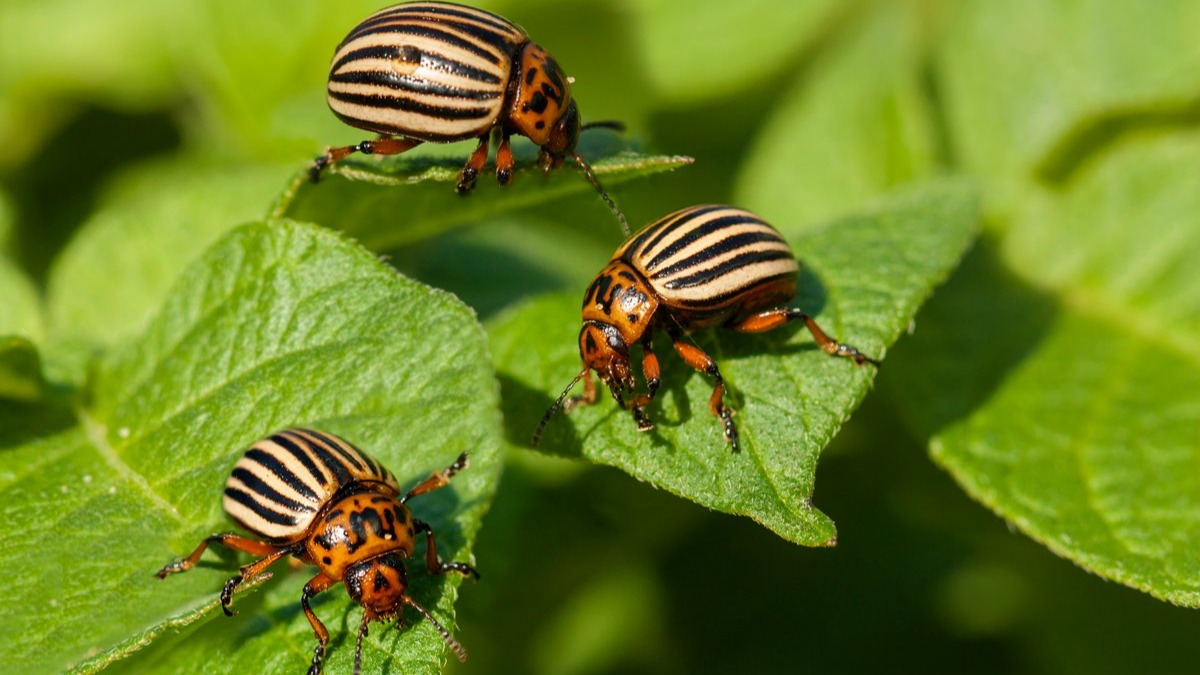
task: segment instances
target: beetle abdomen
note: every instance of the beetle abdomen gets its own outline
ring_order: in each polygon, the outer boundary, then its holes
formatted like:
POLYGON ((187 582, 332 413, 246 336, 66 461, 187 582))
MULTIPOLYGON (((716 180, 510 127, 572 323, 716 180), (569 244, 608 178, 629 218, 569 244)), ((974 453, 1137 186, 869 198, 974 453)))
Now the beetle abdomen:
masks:
POLYGON ((351 126, 390 135, 398 135, 433 142, 445 142, 477 137, 501 118, 515 55, 529 39, 521 28, 492 13, 468 7, 438 2, 414 2, 391 7, 373 14, 353 29, 333 55, 328 87, 328 103, 335 114, 351 126))
POLYGON ((692 317, 721 316, 727 313, 750 314, 766 306, 787 302, 794 296, 798 265, 788 245, 774 228, 750 212, 728 206, 709 205, 686 208, 661 218, 634 235, 614 256, 629 263, 645 277, 664 305, 690 313, 692 317))
POLYGON ((393 494, 399 494, 399 487, 393 475, 377 461, 344 440, 331 434, 303 429, 287 429, 257 442, 239 459, 226 483, 223 504, 225 511, 246 530, 275 542, 291 542, 303 536, 320 510, 340 488, 353 482, 372 482, 387 486, 393 494))

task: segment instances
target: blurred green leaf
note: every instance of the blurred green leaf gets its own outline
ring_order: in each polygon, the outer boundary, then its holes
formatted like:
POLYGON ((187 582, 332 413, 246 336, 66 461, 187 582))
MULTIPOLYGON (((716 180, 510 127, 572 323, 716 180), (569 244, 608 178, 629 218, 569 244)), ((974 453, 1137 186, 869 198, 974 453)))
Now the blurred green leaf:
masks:
MULTIPOLYGON (((404 482, 415 482, 469 450, 473 464, 449 488, 413 503, 418 515, 435 525, 444 559, 467 559, 498 472, 496 393, 483 336, 470 311, 448 295, 399 277, 369 253, 319 228, 277 221, 244 227, 226 236, 183 274, 144 333, 105 356, 98 365, 91 401, 77 408, 78 426, 6 451, 5 471, 0 473, 0 516, 6 522, 55 533, 54 537, 5 537, 0 543, 0 571, 12 584, 1 663, 24 672, 50 672, 70 666, 87 673, 108 665, 160 638, 172 643, 174 630, 219 616, 214 598, 234 567, 214 561, 160 583, 152 573, 212 532, 230 528, 219 508, 220 485, 237 455, 256 438, 288 425, 311 425, 341 434, 378 457, 404 482)), ((298 671, 309 662, 314 642, 298 603, 301 578, 281 567, 266 600, 238 597, 244 616, 220 622, 200 638, 148 651, 157 672, 192 672, 202 662, 208 672, 257 672, 272 663, 298 671)), ((377 672, 384 663, 402 663, 406 672, 439 672, 445 649, 435 630, 423 621, 399 634, 377 626, 363 656, 368 668, 377 672)), ((328 662, 331 673, 349 671, 353 649, 346 647, 344 624, 358 620, 348 597, 335 591, 316 608, 337 637, 328 662)), ((416 563, 414 595, 450 626, 455 583, 429 580, 416 563)))
POLYGON ((790 89, 781 93, 768 119, 759 131, 737 179, 737 203, 761 213, 769 220, 810 223, 825 221, 897 186, 929 176, 935 171, 936 141, 921 79, 922 31, 917 27, 924 17, 906 3, 888 3, 858 23, 805 76, 796 78, 790 89))
POLYGON ((787 68, 800 50, 820 35, 838 3, 827 0, 781 3, 770 0, 753 0, 734 3, 709 3, 699 12, 695 3, 679 0, 643 0, 630 4, 647 74, 660 97, 669 102, 685 103, 718 96, 725 92, 758 83, 787 68))
MULTIPOLYGON (((475 191, 466 198, 455 193, 454 184, 466 158, 436 150, 442 157, 397 157, 376 161, 351 159, 332 166, 317 185, 307 181, 307 173, 299 174, 278 201, 274 214, 323 224, 340 229, 377 251, 416 241, 451 227, 504 214, 518 208, 539 204, 567 195, 587 194, 593 209, 608 210, 576 167, 567 164, 543 178, 536 165, 534 147, 523 143, 513 151, 518 165, 511 185, 499 189, 486 169, 480 177, 475 191)), ((691 163, 691 158, 679 156, 653 156, 618 150, 610 143, 601 159, 591 160, 596 154, 580 148, 607 189, 626 180, 671 170, 691 163)), ((617 220, 612 218, 614 230, 619 232, 617 220)))
POLYGON ((933 303, 908 353, 897 361, 898 401, 933 438, 933 454, 971 494, 1047 547, 1096 573, 1181 605, 1200 606, 1200 574, 1196 574, 1200 535, 1200 434, 1200 276, 1194 270, 1200 255, 1200 232, 1194 217, 1200 210, 1200 188, 1194 168, 1200 160, 1200 136, 1193 133, 1124 146, 1082 174, 1065 193, 1032 193, 1021 207, 998 251, 1013 276, 976 272, 954 282, 943 302, 933 303))
MULTIPOLYGON (((717 422, 706 410, 712 382, 688 369, 662 344, 663 390, 647 412, 657 426, 653 434, 639 434, 630 416, 603 396, 597 405, 576 410, 568 418, 551 420, 540 450, 610 464, 674 493, 720 511, 749 516, 789 540, 808 545, 832 545, 835 539, 833 522, 811 504, 818 455, 869 389, 872 371, 816 351, 806 331, 794 330, 756 336, 709 333, 697 334, 697 341, 719 364, 732 393, 730 399, 742 437, 742 453, 731 454, 717 422)), ((922 302, 949 273, 973 238, 976 225, 975 201, 970 191, 950 183, 882 202, 874 210, 791 239, 807 270, 795 305, 812 312, 828 332, 878 357, 900 336, 922 302)), ((551 295, 497 320, 490 328, 493 352, 502 381, 510 442, 527 445, 537 420, 577 370, 578 295, 551 295)))
POLYGON ((1006 208, 1019 203, 1021 186, 1031 178, 1030 170, 1044 163, 1063 165, 1079 163, 1118 137, 1111 133, 1093 137, 1076 135, 1092 125, 1103 124, 1114 113, 1140 112, 1153 117, 1156 110, 1171 109, 1196 98, 1200 87, 1200 43, 1196 39, 1200 5, 1186 0, 1140 3, 1117 0, 1068 0, 1044 4, 1019 0, 972 0, 956 3, 944 28, 945 42, 936 59, 954 152, 964 170, 990 183, 996 207, 1006 208), (1067 136, 1092 139, 1090 144, 1060 145, 1067 136), (1067 152, 1075 157, 1050 157, 1051 152, 1067 152))
POLYGON ((7 151, 0 156, 0 168, 26 157, 51 130, 71 116, 81 101, 92 101, 102 105, 129 110, 141 110, 160 105, 175 93, 174 77, 166 57, 169 38, 178 32, 161 30, 175 5, 145 0, 118 0, 100 5, 62 0, 8 0, 0 5, 0 90, 6 93, 0 100, 0 139, 7 151))
POLYGON ((35 400, 44 393, 45 386, 40 359, 36 346, 26 338, 15 336, 0 336, 0 399, 35 400))
POLYGON ((0 334, 21 335, 36 340, 40 339, 44 334, 41 299, 37 289, 25 273, 9 258, 0 253, 0 295, 3 299, 0 303, 0 334))

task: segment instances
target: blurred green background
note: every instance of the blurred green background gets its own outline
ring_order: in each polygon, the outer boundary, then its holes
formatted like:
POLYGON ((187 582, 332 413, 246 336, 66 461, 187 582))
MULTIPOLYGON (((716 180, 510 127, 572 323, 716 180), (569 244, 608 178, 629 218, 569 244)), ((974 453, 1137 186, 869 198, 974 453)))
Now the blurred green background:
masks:
MULTIPOLYGON (((612 189, 635 226, 690 203, 730 201, 758 208, 765 217, 820 222, 910 181, 956 173, 978 183, 988 214, 984 238, 916 325, 972 301, 950 290, 957 284, 989 284, 1026 322, 999 336, 982 368, 954 371, 979 343, 940 354, 950 377, 974 393, 949 408, 987 399, 987 384, 1001 381, 1055 313, 1046 295, 1066 273, 1020 258, 1028 246, 1054 261, 1064 243, 1039 244, 1040 232, 1020 225, 1028 204, 1134 142, 1194 146, 1200 98, 1200 16, 1195 3, 871 1, 740 2, 515 0, 484 5, 520 23, 576 79, 575 94, 585 119, 623 119, 633 142, 651 152, 694 156, 695 165, 612 189)), ((970 498, 928 459, 929 440, 962 410, 922 410, 910 401, 920 370, 882 368, 876 388, 824 456, 814 499, 838 523, 838 547, 818 551, 789 544, 748 520, 708 512, 617 473, 513 450, 475 554, 485 580, 461 591, 457 633, 472 658, 453 672, 546 674, 751 672, 1192 673, 1200 659, 1200 616, 1084 572, 1009 527, 970 498)), ((42 296, 54 297, 95 279, 54 279, 55 266, 69 267, 75 233, 98 239, 107 219, 191 218, 172 205, 210 196, 215 204, 182 247, 196 250, 232 224, 261 216, 298 169, 325 145, 360 141, 364 134, 340 125, 324 105, 324 75, 334 44, 379 2, 0 0, 0 251, 42 296)), ((568 198, 462 226, 384 254, 404 273, 459 294, 487 322, 529 294, 583 288, 614 244, 610 216, 586 197, 568 198)), ((23 335, 70 343, 70 320, 48 315, 15 327, 23 335)), ((114 340, 138 327, 135 317, 92 317, 114 340)), ((1151 325, 1195 327, 1186 302, 1151 325)), ((920 359, 921 345, 900 343, 889 360, 920 359)), ((467 146, 429 151, 466 156, 467 146)), ((482 179, 476 200, 497 189, 482 179)))

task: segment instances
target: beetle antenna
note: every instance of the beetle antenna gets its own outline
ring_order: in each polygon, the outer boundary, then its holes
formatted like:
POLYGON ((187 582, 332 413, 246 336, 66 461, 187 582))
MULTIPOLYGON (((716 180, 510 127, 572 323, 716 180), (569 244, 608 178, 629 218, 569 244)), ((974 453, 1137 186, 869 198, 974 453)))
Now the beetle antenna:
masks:
POLYGON ((604 189, 596 177, 590 165, 576 152, 571 152, 572 156, 583 172, 586 178, 596 190, 608 206, 618 220, 623 233, 627 238, 631 233, 630 228, 624 215, 620 210, 617 205, 604 189))
POLYGON ((354 667, 353 671, 354 675, 361 675, 362 657, 362 646, 363 640, 368 634, 369 617, 367 611, 364 610, 357 637, 354 661, 354 667))
POLYGON ((537 427, 533 436, 532 443, 534 447, 538 446, 545 427, 551 419, 563 405, 567 396, 575 385, 580 381, 588 371, 586 366, 568 385, 553 404, 547 411, 541 419, 537 427))
POLYGON ((447 629, 440 623, 424 608, 408 596, 404 594, 403 599, 404 603, 413 607, 423 615, 437 630, 446 644, 456 655, 461 662, 467 661, 467 652, 451 635, 447 629))
POLYGON ((604 128, 613 130, 619 132, 623 132, 626 130, 626 126, 623 122, 615 120, 604 120, 585 123, 581 125, 580 130, 581 132, 589 129, 598 128, 604 128))

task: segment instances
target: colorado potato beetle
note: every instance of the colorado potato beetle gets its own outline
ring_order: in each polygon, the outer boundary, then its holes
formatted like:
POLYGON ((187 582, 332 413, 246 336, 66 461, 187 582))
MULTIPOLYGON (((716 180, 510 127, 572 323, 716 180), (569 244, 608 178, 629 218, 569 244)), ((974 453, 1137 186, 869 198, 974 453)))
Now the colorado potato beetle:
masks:
POLYGON ((320 570, 303 588, 300 603, 318 641, 307 675, 320 674, 330 633, 310 608, 311 597, 343 581, 350 597, 364 609, 356 642, 354 674, 361 673, 362 641, 372 620, 383 621, 395 617, 400 628, 404 606, 411 606, 429 621, 461 661, 466 659, 466 651, 430 613, 406 594, 408 583, 405 560, 413 555, 417 534, 426 534, 426 566, 432 574, 458 573, 479 578, 475 568, 463 562, 442 563, 437 553, 433 530, 426 522, 414 518, 406 504, 409 499, 445 486, 456 473, 468 466, 466 453, 402 495, 394 475, 373 458, 336 435, 296 427, 279 432, 252 445, 237 462, 225 484, 223 510, 244 529, 262 538, 257 540, 230 533, 215 534, 202 541, 192 553, 163 567, 156 575, 159 579, 194 568, 209 545, 217 544, 261 558, 241 567, 239 573, 226 582, 220 595, 222 610, 230 617, 232 595, 238 585, 259 576, 272 564, 289 555, 320 570))
POLYGON ((654 398, 660 386, 659 362, 652 349, 653 334, 662 329, 669 335, 679 356, 692 368, 714 377, 714 386, 708 410, 721 421, 733 451, 739 450, 738 433, 730 410, 724 403, 725 383, 716 363, 702 349, 684 339, 691 331, 718 326, 742 332, 766 332, 792 321, 802 321, 820 349, 831 355, 849 357, 859 364, 878 364, 854 347, 831 338, 806 312, 782 306, 795 297, 799 266, 787 243, 773 227, 750 212, 721 204, 688 207, 655 221, 627 239, 584 293, 579 349, 584 366, 541 419, 532 442, 537 446, 547 423, 561 407, 567 412, 577 404, 593 404, 598 397, 592 371, 606 384, 618 405, 630 410, 640 431, 654 428, 644 409, 654 398), (630 361, 630 346, 640 345, 643 351, 642 367, 648 391, 634 395, 636 384, 630 361), (584 379, 584 395, 566 399, 578 380, 584 379))
POLYGON ((315 182, 324 168, 353 153, 394 155, 424 143, 446 143, 478 138, 478 144, 458 176, 457 192, 470 193, 488 158, 490 138, 497 135, 496 176, 501 186, 510 183, 514 163, 509 137, 524 135, 540 148, 538 161, 546 174, 570 156, 617 217, 626 235, 629 230, 623 215, 598 182, 590 166, 575 150, 580 132, 585 128, 603 126, 620 129, 621 125, 612 121, 582 125, 569 81, 552 55, 531 41, 525 30, 495 13, 446 2, 408 2, 377 11, 351 30, 335 51, 327 84, 327 101, 334 114, 350 126, 381 134, 380 139, 329 149, 314 161, 310 174, 315 182))

